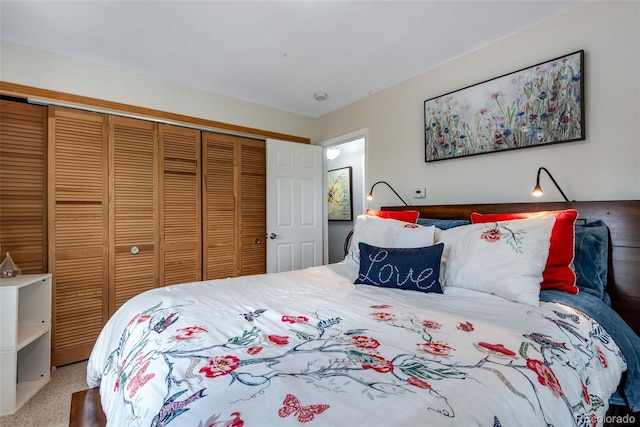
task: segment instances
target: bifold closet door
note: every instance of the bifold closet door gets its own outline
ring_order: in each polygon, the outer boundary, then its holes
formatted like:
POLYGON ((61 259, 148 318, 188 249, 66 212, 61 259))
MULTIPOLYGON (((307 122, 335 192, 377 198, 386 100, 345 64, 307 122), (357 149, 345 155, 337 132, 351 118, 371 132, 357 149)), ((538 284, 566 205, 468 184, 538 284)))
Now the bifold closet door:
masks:
POLYGON ((108 154, 107 150, 108 120, 106 115, 57 107, 49 107, 48 138, 48 199, 49 271, 53 276, 53 310, 52 365, 57 366, 88 358, 98 335, 107 318, 108 284, 108 154))
POLYGON ((201 147, 200 131, 193 129, 161 124, 159 128, 160 163, 161 177, 159 181, 161 198, 160 221, 162 229, 161 237, 160 276, 162 286, 202 280, 201 163, 200 151, 201 147))
POLYGON ((240 213, 239 230, 239 244, 240 248, 239 275, 246 275, 266 273, 266 210, 266 142, 242 138, 239 147, 239 156, 238 168, 240 197, 238 207, 240 213), (256 243, 259 238, 262 243, 256 243))
POLYGON ((0 260, 4 259, 6 252, 10 252, 12 258, 24 274, 42 273, 47 271, 46 243, 47 239, 46 230, 46 139, 47 111, 45 107, 4 100, 0 100, 0 260))
POLYGON ((235 184, 236 180, 236 136, 206 132, 202 132, 203 169, 203 187, 202 196, 204 212, 203 219, 204 248, 203 252, 204 276, 205 280, 220 278, 233 277, 238 275, 237 257, 236 224, 238 216, 236 212, 236 201, 237 197, 235 184))
POLYGON ((203 132, 203 193, 204 275, 205 280, 266 272, 266 159, 265 142, 242 137, 208 132, 203 132))
POLYGON ((159 286, 158 253, 160 234, 159 212, 160 198, 158 186, 158 124, 151 122, 127 118, 110 116, 109 151, 111 170, 109 188, 111 202, 109 212, 110 229, 109 242, 110 259, 109 310, 110 315, 133 296, 159 286))

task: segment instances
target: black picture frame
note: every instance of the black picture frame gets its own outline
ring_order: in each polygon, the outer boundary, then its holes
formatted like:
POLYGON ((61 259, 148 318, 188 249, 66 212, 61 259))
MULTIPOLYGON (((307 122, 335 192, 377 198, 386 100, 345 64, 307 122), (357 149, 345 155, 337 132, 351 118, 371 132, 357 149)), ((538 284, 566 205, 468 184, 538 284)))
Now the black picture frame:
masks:
POLYGON ((430 162, 495 152, 581 140, 585 139, 584 72, 584 49, 528 67, 427 100, 424 105, 425 162, 430 162))

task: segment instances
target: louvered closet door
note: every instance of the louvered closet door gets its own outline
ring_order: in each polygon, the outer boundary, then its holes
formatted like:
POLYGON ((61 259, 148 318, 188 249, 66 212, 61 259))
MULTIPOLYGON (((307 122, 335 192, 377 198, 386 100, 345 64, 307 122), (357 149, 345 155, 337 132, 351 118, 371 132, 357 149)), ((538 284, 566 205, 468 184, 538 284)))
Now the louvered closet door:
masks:
POLYGON ((168 125, 160 125, 161 168, 162 172, 161 193, 163 198, 161 216, 162 231, 161 258, 161 278, 163 286, 201 280, 202 276, 201 190, 200 131, 168 125))
POLYGON ((239 156, 238 173, 240 178, 238 208, 240 213, 239 228, 240 259, 239 264, 240 275, 260 274, 266 272, 266 246, 265 242, 266 226, 266 142, 242 138, 239 144, 239 156), (261 239, 261 243, 257 244, 257 239, 261 239))
POLYGON ((206 132, 202 132, 203 184, 202 198, 204 210, 203 217, 204 251, 204 280, 237 276, 239 272, 236 255, 238 248, 236 230, 237 218, 236 201, 237 197, 236 180, 236 142, 238 138, 234 136, 206 132))
POLYGON ((159 233, 158 207, 159 203, 158 174, 158 141, 157 124, 145 121, 119 117, 110 117, 110 162, 112 169, 110 177, 111 204, 110 209, 110 284, 109 313, 111 314, 132 297, 145 291, 159 286, 158 257, 159 233))
POLYGON ((100 331, 107 319, 108 247, 108 208, 107 139, 108 129, 107 116, 94 113, 49 107, 48 150, 49 271, 53 274, 53 344, 52 365, 62 365, 87 358, 100 331))
POLYGON ((0 260, 4 259, 5 253, 10 252, 12 258, 24 274, 42 273, 47 271, 46 258, 46 231, 45 180, 47 111, 45 107, 2 100, 0 106, 0 260))

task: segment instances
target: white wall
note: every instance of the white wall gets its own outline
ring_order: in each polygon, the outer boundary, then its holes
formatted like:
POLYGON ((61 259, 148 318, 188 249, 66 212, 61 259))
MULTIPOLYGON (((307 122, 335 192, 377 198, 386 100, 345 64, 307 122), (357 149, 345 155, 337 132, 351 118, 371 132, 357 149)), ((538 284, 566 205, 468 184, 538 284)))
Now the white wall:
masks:
MULTIPOLYGON (((537 168, 544 165, 549 169, 570 199, 593 200, 640 199, 640 2, 592 1, 571 11, 494 43, 318 119, 317 140, 324 140, 361 128, 368 128, 366 151, 367 186, 379 179, 389 181, 407 202, 417 204, 529 201, 534 200, 530 193, 534 185, 537 168), (423 108, 425 100, 572 52, 585 49, 586 140, 426 163, 424 159, 423 108), (410 199, 410 188, 426 185, 427 199, 410 199)), ((543 201, 561 201, 561 197, 545 175, 540 182, 545 190, 543 201)), ((371 207, 400 202, 391 194, 384 198, 376 198, 371 207)), ((445 34, 441 40, 434 39, 433 43, 444 43, 445 34)))
POLYGON ((1 42, 0 80, 7 82, 116 102, 231 124, 308 138, 312 136, 315 120, 307 117, 212 93, 170 82, 112 68, 80 61, 54 54, 9 43, 1 42))
MULTIPOLYGON (((482 48, 321 118, 313 119, 155 79, 6 43, 1 44, 0 79, 4 81, 140 106, 180 114, 310 138, 317 143, 364 128, 368 129, 366 152, 367 187, 377 180, 387 180, 410 204, 417 201, 409 197, 412 187, 427 187, 427 199, 418 199, 418 204, 518 201, 530 201, 537 168, 546 165, 571 199, 582 200, 640 199, 640 1, 592 1, 566 13, 482 48), (423 106, 425 100, 581 49, 585 49, 586 140, 428 163, 424 163, 423 106)), ((544 175, 542 181, 546 201, 562 200, 544 175)), ((369 207, 399 203, 395 196, 383 192, 369 207)), ((434 38, 433 43, 447 42, 443 34, 441 40, 434 38)))

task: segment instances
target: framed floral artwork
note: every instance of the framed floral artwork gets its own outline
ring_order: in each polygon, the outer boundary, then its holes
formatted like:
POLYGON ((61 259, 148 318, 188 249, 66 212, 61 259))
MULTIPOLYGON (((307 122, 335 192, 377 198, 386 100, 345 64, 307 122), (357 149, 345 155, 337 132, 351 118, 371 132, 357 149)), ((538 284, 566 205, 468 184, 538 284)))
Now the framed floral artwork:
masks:
POLYGON ((328 207, 328 220, 339 221, 352 221, 352 167, 345 167, 343 168, 328 171, 327 176, 328 181, 327 183, 328 193, 327 197, 328 207))
POLYGON ((584 108, 584 51, 580 50, 530 67, 424 101, 425 158, 427 162, 474 155, 585 139, 584 108))

